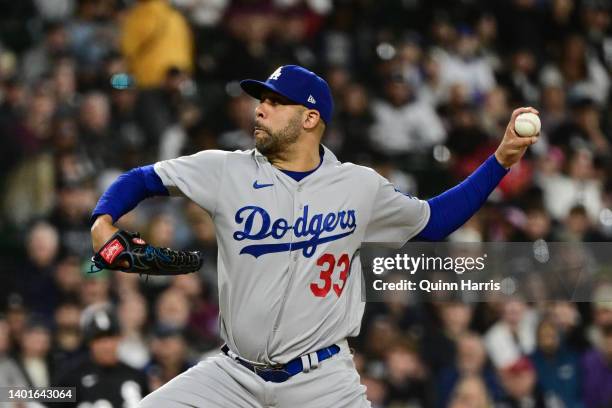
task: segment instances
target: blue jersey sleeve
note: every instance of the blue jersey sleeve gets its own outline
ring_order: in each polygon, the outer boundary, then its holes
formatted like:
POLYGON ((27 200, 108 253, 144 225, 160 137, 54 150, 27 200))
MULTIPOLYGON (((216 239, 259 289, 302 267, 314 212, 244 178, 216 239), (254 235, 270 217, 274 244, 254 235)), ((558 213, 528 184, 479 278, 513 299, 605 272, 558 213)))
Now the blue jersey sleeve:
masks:
POLYGON ((165 196, 169 195, 168 191, 155 171, 153 165, 135 168, 119 176, 100 198, 92 214, 91 221, 93 222, 99 216, 105 214, 110 214, 114 223, 122 216, 134 208, 140 202, 147 198, 154 196, 165 196))
POLYGON ((465 180, 451 189, 427 201, 430 207, 430 217, 428 222, 421 232, 414 238, 418 240, 435 241, 443 239, 453 232, 471 218, 485 202, 490 194, 509 171, 500 165, 493 154, 473 173, 465 180))

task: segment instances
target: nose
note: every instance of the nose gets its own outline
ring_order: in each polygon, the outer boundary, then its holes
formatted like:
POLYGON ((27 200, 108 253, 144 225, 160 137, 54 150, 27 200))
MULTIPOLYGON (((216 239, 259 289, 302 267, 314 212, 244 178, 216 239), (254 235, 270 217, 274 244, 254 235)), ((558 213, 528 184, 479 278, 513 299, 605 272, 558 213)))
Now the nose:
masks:
POLYGON ((256 106, 255 110, 255 114, 257 119, 261 119, 265 118, 264 108, 262 103, 260 103, 256 106))

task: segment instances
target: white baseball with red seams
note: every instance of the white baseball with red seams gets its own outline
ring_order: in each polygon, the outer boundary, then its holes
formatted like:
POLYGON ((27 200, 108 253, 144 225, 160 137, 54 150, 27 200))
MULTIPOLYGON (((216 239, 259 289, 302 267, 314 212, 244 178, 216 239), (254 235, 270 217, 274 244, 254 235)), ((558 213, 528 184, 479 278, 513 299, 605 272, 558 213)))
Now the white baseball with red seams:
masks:
POLYGON ((525 112, 527 113, 522 113, 516 117, 514 125, 515 130, 518 135, 522 137, 531 137, 536 136, 540 133, 541 127, 541 122, 538 115, 530 112, 525 112))

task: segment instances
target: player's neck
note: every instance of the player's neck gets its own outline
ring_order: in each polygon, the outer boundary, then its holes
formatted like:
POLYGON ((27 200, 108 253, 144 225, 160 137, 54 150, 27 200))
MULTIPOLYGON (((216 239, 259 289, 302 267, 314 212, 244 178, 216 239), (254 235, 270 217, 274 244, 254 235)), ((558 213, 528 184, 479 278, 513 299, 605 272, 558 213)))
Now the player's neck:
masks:
POLYGON ((271 160, 272 165, 280 169, 289 171, 304 172, 315 169, 320 163, 321 159, 319 153, 319 144, 306 146, 299 143, 295 143, 280 157, 271 160))

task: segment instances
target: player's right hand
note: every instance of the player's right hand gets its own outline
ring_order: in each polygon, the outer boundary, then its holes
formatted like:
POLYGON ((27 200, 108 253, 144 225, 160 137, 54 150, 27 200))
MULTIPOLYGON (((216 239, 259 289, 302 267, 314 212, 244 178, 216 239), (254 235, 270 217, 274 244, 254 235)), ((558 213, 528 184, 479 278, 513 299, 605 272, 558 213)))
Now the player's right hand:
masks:
POLYGON ((538 138, 537 136, 531 137, 520 137, 516 132, 514 128, 514 121, 519 114, 529 112, 536 114, 538 114, 537 110, 531 107, 523 107, 514 110, 512 114, 504 135, 502 140, 495 153, 495 157, 502 166, 506 168, 509 168, 520 160, 529 146, 537 142, 538 138))

